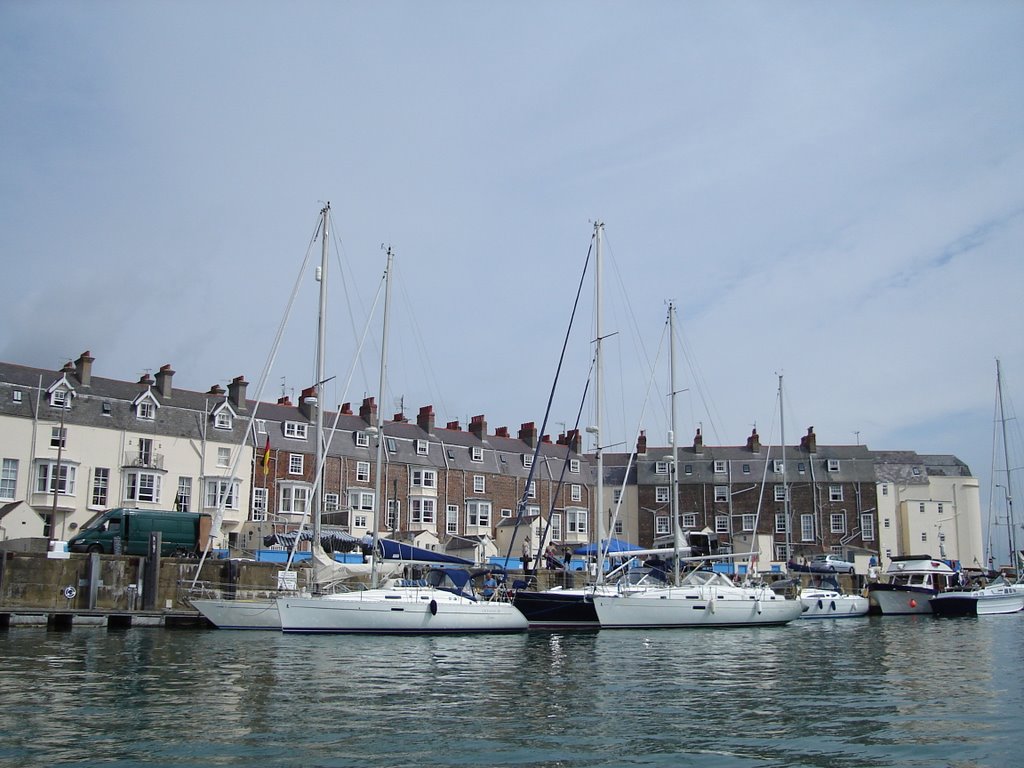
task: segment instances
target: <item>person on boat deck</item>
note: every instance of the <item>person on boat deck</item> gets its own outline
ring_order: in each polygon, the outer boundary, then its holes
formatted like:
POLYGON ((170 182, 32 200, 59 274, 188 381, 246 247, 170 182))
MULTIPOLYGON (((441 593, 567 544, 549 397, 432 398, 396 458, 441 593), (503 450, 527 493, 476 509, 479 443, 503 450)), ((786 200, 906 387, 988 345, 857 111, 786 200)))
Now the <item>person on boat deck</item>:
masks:
POLYGON ((495 578, 491 572, 486 572, 481 594, 484 599, 489 600, 494 597, 497 587, 497 583, 495 578))

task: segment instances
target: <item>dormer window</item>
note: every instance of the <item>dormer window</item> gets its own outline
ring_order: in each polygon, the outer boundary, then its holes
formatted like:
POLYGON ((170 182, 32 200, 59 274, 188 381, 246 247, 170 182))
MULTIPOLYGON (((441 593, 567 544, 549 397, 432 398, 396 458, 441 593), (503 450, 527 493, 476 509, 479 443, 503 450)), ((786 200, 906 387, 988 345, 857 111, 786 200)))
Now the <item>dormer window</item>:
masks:
POLYGON ((231 413, 227 410, 224 410, 216 414, 214 424, 215 428, 227 430, 232 428, 233 421, 231 413))
POLYGON ((471 449, 471 460, 475 462, 483 462, 483 449, 478 446, 472 446, 471 449))
POLYGON ((152 401, 142 401, 137 406, 136 414, 138 419, 145 420, 154 420, 156 410, 152 401))
POLYGON ((69 408, 71 400, 70 393, 64 389, 57 389, 50 393, 50 406, 57 408, 69 408))
POLYGON ((355 445, 358 447, 369 447, 369 436, 367 432, 363 431, 356 431, 354 435, 355 445))
POLYGON ((397 453, 397 443, 394 437, 388 437, 385 439, 386 447, 389 453, 397 453))
POLYGON ((570 473, 580 473, 580 459, 570 459, 569 465, 569 469, 570 473))
POLYGON ((827 472, 838 472, 840 468, 840 461, 837 459, 828 459, 827 464, 827 472))
POLYGON ((533 466, 533 460, 534 458, 532 454, 523 454, 522 457, 523 466, 526 468, 529 468, 533 466))
POLYGON ((715 460, 713 464, 713 469, 714 473, 719 474, 726 472, 726 462, 723 460, 715 460))
POLYGON ((780 460, 775 460, 773 463, 773 472, 778 474, 783 472, 784 468, 784 463, 780 460))
POLYGON ((286 421, 284 424, 284 435, 286 438, 299 439, 306 439, 307 435, 307 424, 298 422, 286 421))
POLYGON ((19 390, 13 390, 12 394, 12 398, 13 402, 18 403, 22 402, 22 392, 19 390))
POLYGON ((429 445, 427 441, 422 439, 418 439, 414 441, 415 443, 415 450, 417 455, 428 455, 428 451, 429 445))
POLYGON ((669 474, 669 463, 665 461, 659 461, 655 463, 655 474, 669 474))

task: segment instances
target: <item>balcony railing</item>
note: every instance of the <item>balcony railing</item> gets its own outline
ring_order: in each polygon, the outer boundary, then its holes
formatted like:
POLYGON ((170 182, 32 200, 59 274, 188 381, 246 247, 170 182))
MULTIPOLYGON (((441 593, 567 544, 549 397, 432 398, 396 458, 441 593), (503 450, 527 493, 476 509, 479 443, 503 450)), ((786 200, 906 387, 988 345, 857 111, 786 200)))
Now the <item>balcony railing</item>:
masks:
POLYGON ((124 462, 123 466, 129 468, 149 468, 162 470, 164 465, 164 457, 162 454, 150 452, 126 452, 124 456, 124 462))

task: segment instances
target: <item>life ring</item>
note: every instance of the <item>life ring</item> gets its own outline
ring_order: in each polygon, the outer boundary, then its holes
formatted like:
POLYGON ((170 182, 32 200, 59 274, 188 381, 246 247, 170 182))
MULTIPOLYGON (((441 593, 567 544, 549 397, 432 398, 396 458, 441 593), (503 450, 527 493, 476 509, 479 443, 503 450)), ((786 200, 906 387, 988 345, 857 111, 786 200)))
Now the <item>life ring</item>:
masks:
POLYGON ((429 606, 430 611, 432 615, 436 615, 438 606, 437 607, 437 602, 435 599, 431 599, 429 606))
POLYGON ((75 587, 71 585, 67 585, 63 590, 63 595, 66 599, 70 600, 74 599, 77 595, 77 591, 75 587))

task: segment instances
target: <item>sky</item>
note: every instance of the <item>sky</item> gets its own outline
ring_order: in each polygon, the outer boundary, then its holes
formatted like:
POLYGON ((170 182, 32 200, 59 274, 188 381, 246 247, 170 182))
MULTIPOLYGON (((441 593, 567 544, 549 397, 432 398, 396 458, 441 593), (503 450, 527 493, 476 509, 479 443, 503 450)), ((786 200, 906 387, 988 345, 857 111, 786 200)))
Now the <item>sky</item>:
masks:
MULTIPOLYGON (((267 402, 313 383, 318 288, 307 262, 321 258, 315 235, 320 209, 330 201, 326 371, 328 404, 377 395, 385 247, 394 253, 385 413, 434 405, 438 424, 484 415, 490 428, 543 422, 564 343, 566 352, 545 431, 553 436, 575 425, 596 337, 594 222, 602 222, 602 445, 627 451, 642 428, 652 444, 667 444, 670 363, 663 338, 669 301, 676 307, 677 432, 684 445, 701 426, 707 444, 742 445, 755 426, 766 444, 778 443, 780 375, 788 445, 813 426, 820 444, 957 455, 979 478, 986 510, 992 478, 997 358, 1001 362, 1010 433, 1020 434, 1012 407, 1024 388, 1024 4, 1017 2, 402 2, 0 2, 0 255, 0 360, 56 370, 89 349, 97 376, 133 380, 170 363, 178 386, 202 391, 242 374, 267 402), (566 338, 578 288, 579 312, 566 338)), ((598 418, 591 398, 580 426, 598 418)))

